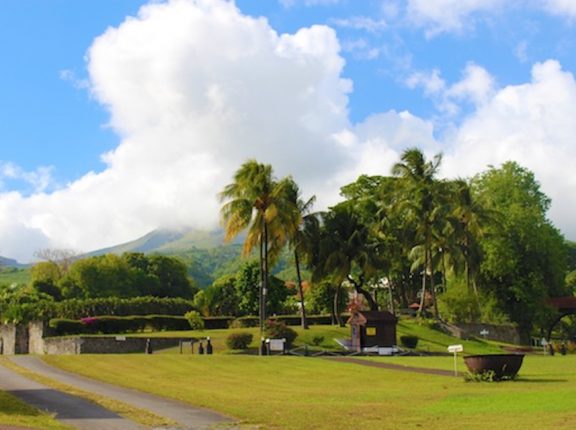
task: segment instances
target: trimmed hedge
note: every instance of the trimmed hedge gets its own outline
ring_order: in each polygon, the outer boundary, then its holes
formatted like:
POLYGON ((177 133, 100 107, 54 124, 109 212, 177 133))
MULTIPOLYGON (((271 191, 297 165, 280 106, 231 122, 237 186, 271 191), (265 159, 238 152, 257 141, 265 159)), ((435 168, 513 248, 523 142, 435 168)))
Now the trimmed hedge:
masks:
POLYGON ((180 298, 165 298, 146 296, 148 297, 120 298, 115 297, 105 298, 81 299, 71 299, 58 302, 50 301, 42 301, 32 304, 31 308, 28 313, 26 320, 59 318, 62 319, 79 319, 91 315, 101 315, 124 316, 157 314, 162 315, 173 315, 180 316, 190 311, 195 309, 192 301, 180 298))
POLYGON ((101 316, 82 318, 81 320, 59 319, 57 318, 50 320, 49 325, 54 331, 56 335, 91 334, 107 334, 137 332, 143 332, 146 328, 154 331, 171 330, 178 331, 190 329, 189 323, 184 317, 168 315, 148 315, 144 316, 101 316))

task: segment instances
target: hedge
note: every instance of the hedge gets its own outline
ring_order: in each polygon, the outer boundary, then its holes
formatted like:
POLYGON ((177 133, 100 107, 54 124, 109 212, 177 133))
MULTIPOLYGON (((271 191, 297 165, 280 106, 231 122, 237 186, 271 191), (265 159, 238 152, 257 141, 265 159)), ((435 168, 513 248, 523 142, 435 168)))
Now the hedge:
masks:
POLYGON ((71 299, 58 302, 50 301, 43 301, 28 304, 25 317, 20 318, 21 322, 26 322, 32 320, 44 320, 56 318, 65 319, 79 319, 91 315, 101 315, 124 316, 157 314, 162 315, 174 315, 181 316, 195 308, 192 301, 180 298, 165 298, 146 296, 148 297, 120 298, 115 297, 105 298, 79 299, 71 299))

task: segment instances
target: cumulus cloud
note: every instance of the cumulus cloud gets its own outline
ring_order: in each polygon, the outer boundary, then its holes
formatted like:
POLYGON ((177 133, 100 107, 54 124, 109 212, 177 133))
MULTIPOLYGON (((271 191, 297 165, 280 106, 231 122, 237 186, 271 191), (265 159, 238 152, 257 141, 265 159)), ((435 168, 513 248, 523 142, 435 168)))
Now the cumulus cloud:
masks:
MULTIPOLYGON (((27 261, 38 248, 55 247, 87 251, 133 239, 155 228, 189 226, 211 229, 217 225, 219 205, 216 196, 242 162, 251 157, 273 165, 278 176, 293 174, 306 195, 317 194, 319 209, 337 202, 339 187, 355 179, 360 174, 388 174, 404 148, 419 146, 430 156, 442 150, 445 154, 444 172, 448 176, 471 175, 513 158, 535 172, 545 191, 553 198, 552 217, 565 232, 576 238, 570 217, 576 203, 573 191, 576 184, 568 161, 575 159, 576 122, 576 86, 573 76, 553 60, 535 65, 529 83, 499 88, 486 69, 471 63, 464 69, 461 80, 450 85, 443 80, 439 71, 413 78, 413 86, 424 86, 430 95, 458 107, 466 102, 472 109, 450 137, 443 142, 434 137, 434 123, 405 111, 377 113, 354 125, 348 118, 348 97, 353 84, 342 77, 344 62, 335 32, 327 26, 306 27, 293 34, 278 34, 265 19, 242 15, 233 2, 222 0, 175 0, 143 6, 138 15, 107 31, 93 42, 87 56, 91 95, 110 112, 109 125, 121 139, 114 150, 102 156, 107 167, 101 172, 92 172, 52 192, 40 178, 35 192, 28 197, 16 192, 0 192, 0 254, 27 261)), ((5 166, 0 169, 5 177, 26 175, 5 166)))
POLYGON ((462 102, 470 103, 477 108, 486 102, 493 93, 496 87, 495 80, 484 68, 474 63, 469 63, 464 69, 461 80, 449 86, 442 77, 440 72, 437 68, 430 72, 416 72, 410 75, 406 80, 406 84, 411 88, 421 87, 426 95, 434 99, 440 111, 450 115, 454 115, 459 114, 462 102))
POLYGON ((569 238, 576 238, 576 228, 573 223, 573 215, 576 205, 574 194, 576 182, 571 161, 576 159, 576 124, 573 119, 576 114, 576 84, 573 74, 563 70, 558 62, 550 60, 533 66, 531 82, 521 85, 508 86, 497 91, 476 111, 467 118, 458 130, 451 142, 452 149, 445 158, 445 171, 447 175, 472 175, 492 164, 496 166, 507 160, 515 160, 535 173, 545 193, 553 199, 550 216, 569 238))
MULTIPOLYGON (((27 198, 14 193, 0 195, 0 207, 15 216, 2 220, 2 230, 20 231, 24 229, 39 236, 39 241, 29 241, 29 248, 42 240, 42 246, 63 246, 86 251, 128 240, 159 226, 191 225, 203 228, 216 227, 219 205, 216 196, 242 162, 249 158, 273 164, 279 177, 290 173, 309 190, 320 188, 326 176, 339 169, 346 160, 344 152, 334 145, 331 135, 348 126, 347 95, 351 90, 351 83, 340 76, 345 63, 339 54, 340 47, 334 31, 326 26, 305 27, 294 34, 277 34, 265 20, 242 15, 233 2, 209 0, 173 0, 166 3, 153 3, 142 8, 137 17, 128 19, 117 28, 111 28, 95 40, 87 55, 91 95, 110 111, 109 125, 122 139, 117 148, 103 156, 107 168, 99 173, 92 172, 53 193, 38 192, 27 198)), ((12 248, 3 241, 3 254, 25 259, 35 251, 12 248)))

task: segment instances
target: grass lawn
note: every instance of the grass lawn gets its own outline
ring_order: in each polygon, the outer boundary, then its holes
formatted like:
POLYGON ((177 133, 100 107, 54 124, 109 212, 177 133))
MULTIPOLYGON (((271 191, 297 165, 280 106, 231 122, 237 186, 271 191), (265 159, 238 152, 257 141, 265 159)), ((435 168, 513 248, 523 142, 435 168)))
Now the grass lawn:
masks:
MULTIPOLYGON (((464 382, 463 378, 427 375, 367 367, 319 358, 291 357, 265 357, 220 354, 211 356, 156 354, 121 355, 45 356, 47 362, 87 376, 181 400, 220 411, 238 418, 248 424, 258 424, 267 429, 415 429, 419 428, 446 429, 572 429, 576 420, 576 356, 526 356, 519 380, 496 383, 464 382)), ((424 367, 452 368, 452 357, 391 357, 377 359, 424 367)))
POLYGON ((68 430, 72 428, 60 423, 50 416, 22 402, 13 396, 0 390, 0 429, 4 425, 18 426, 38 429, 51 430, 68 430))
MULTIPOLYGON (((463 341, 432 329, 427 324, 412 318, 402 318, 397 327, 397 338, 403 335, 417 335, 419 339, 417 351, 437 353, 441 352, 446 353, 448 344, 462 343, 467 354, 495 353, 502 352, 498 343, 480 340, 463 341)), ((258 328, 241 328, 239 329, 230 329, 195 331, 181 331, 127 334, 132 336, 153 337, 164 337, 168 336, 181 337, 194 337, 203 338, 209 336, 214 347, 214 353, 229 353, 225 344, 225 340, 230 333, 239 331, 252 333, 254 337, 250 348, 255 352, 258 346, 260 337, 258 328)), ((316 349, 333 350, 340 350, 340 346, 334 339, 350 338, 350 327, 312 325, 309 330, 303 330, 299 327, 293 327, 298 333, 294 347, 306 345, 314 346, 314 338, 323 338, 322 342, 318 345, 316 349)), ((170 353, 179 352, 179 348, 172 348, 164 352, 170 353)))

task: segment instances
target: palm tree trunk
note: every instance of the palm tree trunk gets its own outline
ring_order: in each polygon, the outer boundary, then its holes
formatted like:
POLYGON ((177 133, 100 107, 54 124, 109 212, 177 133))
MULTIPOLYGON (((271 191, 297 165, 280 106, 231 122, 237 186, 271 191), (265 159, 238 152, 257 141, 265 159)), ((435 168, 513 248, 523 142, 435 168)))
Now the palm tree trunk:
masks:
POLYGON ((297 277, 298 286, 300 298, 301 312, 301 327, 304 329, 308 329, 308 325, 306 317, 305 305, 303 291, 301 274, 299 260, 299 255, 296 246, 294 249, 294 254, 297 277))
POLYGON ((422 278, 422 285, 420 301, 420 305, 417 314, 417 318, 421 318, 424 307, 426 288, 426 280, 428 264, 428 254, 426 248, 425 250, 425 258, 423 271, 422 278))
POLYGON ((338 307, 341 289, 341 284, 336 285, 336 289, 334 297, 333 307, 333 311, 337 324, 341 327, 345 326, 344 325, 341 319, 338 307))
POLYGON ((259 254, 260 270, 260 277, 259 300, 259 319, 260 335, 262 339, 264 332, 263 302, 264 304, 263 294, 265 282, 264 272, 265 274, 264 263, 264 235, 261 233, 260 238, 259 254))
POLYGON ((268 252, 268 226, 265 220, 264 222, 264 260, 263 264, 264 268, 263 280, 264 280, 263 284, 262 305, 262 320, 265 321, 267 313, 267 301, 269 282, 268 252))

